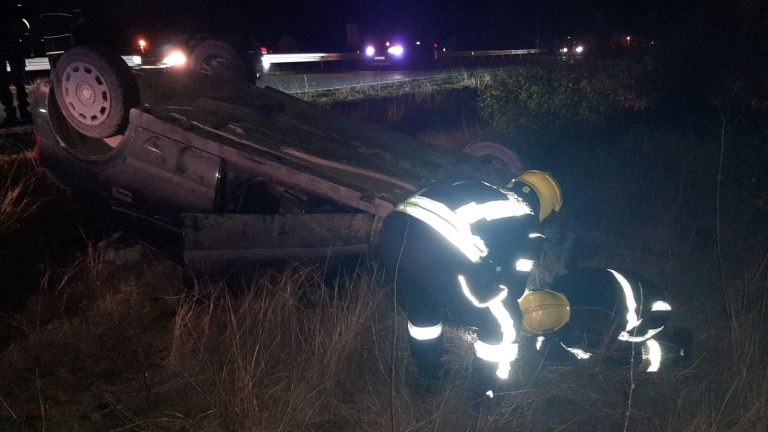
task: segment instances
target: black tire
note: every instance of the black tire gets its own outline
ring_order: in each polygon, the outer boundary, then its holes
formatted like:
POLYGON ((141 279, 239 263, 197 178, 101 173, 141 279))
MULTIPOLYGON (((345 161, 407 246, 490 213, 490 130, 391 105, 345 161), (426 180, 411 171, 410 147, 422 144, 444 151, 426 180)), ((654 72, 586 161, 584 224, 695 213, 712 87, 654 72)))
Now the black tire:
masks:
POLYGON ((105 138, 121 134, 127 126, 130 109, 139 105, 139 95, 137 83, 129 67, 119 56, 109 54, 101 50, 89 47, 75 47, 65 52, 58 61, 53 74, 55 95, 60 103, 62 112, 70 124, 81 133, 92 138, 105 138))
POLYGON ((523 161, 515 152, 500 144, 490 141, 477 141, 466 146, 463 150, 464 153, 470 154, 479 157, 490 157, 500 165, 509 176, 510 181, 523 171, 523 161))
POLYGON ((232 46, 222 41, 213 39, 208 39, 200 42, 192 47, 189 63, 190 68, 203 74, 208 75, 216 79, 231 80, 244 82, 247 76, 245 66, 241 58, 232 46))

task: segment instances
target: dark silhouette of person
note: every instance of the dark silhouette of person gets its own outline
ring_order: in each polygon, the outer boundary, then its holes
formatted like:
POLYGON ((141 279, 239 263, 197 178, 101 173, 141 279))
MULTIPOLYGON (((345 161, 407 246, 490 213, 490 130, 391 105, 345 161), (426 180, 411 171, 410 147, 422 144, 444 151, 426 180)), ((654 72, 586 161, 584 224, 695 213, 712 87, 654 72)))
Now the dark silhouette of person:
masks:
POLYGON ((25 87, 25 58, 24 39, 30 30, 28 21, 23 18, 21 5, 3 0, 0 4, 0 102, 5 110, 5 123, 14 123, 18 121, 19 116, 24 120, 31 120, 31 114, 29 108, 28 96, 25 87), (14 106, 13 95, 9 87, 12 84, 16 90, 16 106, 14 106))
MULTIPOLYGON (((537 336, 536 350, 544 353, 548 360, 555 362, 588 361, 596 355, 604 360, 606 364, 616 366, 631 365, 634 359, 643 371, 654 372, 689 359, 693 336, 689 329, 679 326, 668 328, 667 322, 672 314, 672 307, 666 300, 666 295, 658 286, 648 279, 631 272, 597 268, 580 268, 554 280, 551 292, 562 294, 568 300, 563 304, 552 301, 526 301, 526 295, 534 295, 545 291, 532 291, 521 298, 520 304, 523 317, 523 334, 537 336), (546 316, 563 312, 569 317, 564 325, 558 323, 557 328, 547 328, 548 322, 561 323, 560 319, 549 320, 546 316)), ((530 339, 523 339, 524 349, 531 349, 530 339)))

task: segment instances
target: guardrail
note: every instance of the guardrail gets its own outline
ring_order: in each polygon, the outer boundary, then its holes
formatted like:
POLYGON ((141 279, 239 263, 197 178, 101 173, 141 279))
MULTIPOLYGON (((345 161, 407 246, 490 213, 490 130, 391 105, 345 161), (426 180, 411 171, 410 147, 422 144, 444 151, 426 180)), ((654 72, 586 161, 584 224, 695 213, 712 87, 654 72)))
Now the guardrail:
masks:
POLYGON ((516 50, 497 50, 475 51, 438 51, 437 56, 438 59, 443 58, 453 58, 470 57, 475 58, 492 57, 518 56, 542 53, 540 49, 520 49, 516 50))
POLYGON ((262 60, 265 65, 270 64, 290 63, 313 62, 336 61, 350 61, 362 58, 360 54, 354 53, 298 53, 296 54, 266 54, 262 56, 262 60))
MULTIPOLYGON (((49 59, 46 57, 37 57, 25 59, 25 71, 43 71, 51 69, 49 59)), ((127 56, 121 56, 126 63, 130 67, 140 66, 142 64, 142 60, 141 56, 127 56)), ((10 67, 6 62, 6 70, 10 72, 10 67)))

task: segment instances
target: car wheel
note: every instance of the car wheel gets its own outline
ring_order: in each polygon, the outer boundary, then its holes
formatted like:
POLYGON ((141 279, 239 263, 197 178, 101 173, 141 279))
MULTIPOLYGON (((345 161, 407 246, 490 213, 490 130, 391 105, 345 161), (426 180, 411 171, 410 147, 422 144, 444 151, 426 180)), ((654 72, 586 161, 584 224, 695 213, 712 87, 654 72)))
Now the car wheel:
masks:
POLYGON ((119 56, 108 54, 98 49, 87 47, 75 47, 65 52, 58 61, 54 73, 54 89, 56 97, 61 105, 61 110, 68 122, 79 132, 92 138, 107 138, 122 133, 127 126, 130 109, 139 105, 139 94, 136 82, 129 67, 119 56))
POLYGON ((244 64, 237 52, 227 43, 217 40, 204 40, 195 46, 192 50, 189 63, 191 69, 196 70, 203 74, 216 78, 239 81, 245 81, 246 73, 244 64))
POLYGON ((500 144, 489 141, 477 141, 466 146, 463 150, 464 153, 470 154, 479 157, 490 157, 493 161, 494 165, 499 165, 502 170, 509 175, 510 181, 522 172, 524 165, 522 160, 515 152, 500 144))

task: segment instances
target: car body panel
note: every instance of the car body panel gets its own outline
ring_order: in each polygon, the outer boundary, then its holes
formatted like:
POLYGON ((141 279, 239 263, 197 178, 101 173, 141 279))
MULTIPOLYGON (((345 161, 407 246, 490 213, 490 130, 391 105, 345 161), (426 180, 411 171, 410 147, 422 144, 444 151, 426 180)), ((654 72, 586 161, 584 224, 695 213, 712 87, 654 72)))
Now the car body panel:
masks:
POLYGON ((293 259, 311 257, 323 257, 364 253, 372 242, 380 219, 371 214, 363 213, 345 214, 294 214, 272 215, 230 214, 183 214, 182 221, 184 244, 184 262, 195 268, 214 273, 254 260, 281 258, 293 259))
POLYGON ((509 174, 497 171, 492 163, 466 154, 444 150, 387 129, 360 120, 343 117, 276 90, 256 88, 239 83, 210 83, 197 75, 144 70, 137 78, 143 105, 130 111, 129 125, 123 135, 103 140, 86 139, 69 128, 47 83, 40 84, 33 98, 36 133, 40 136, 40 165, 67 187, 102 196, 120 207, 134 208, 180 222, 188 264, 202 265, 203 261, 227 262, 270 257, 311 256, 359 252, 374 242, 382 219, 400 202, 436 180, 455 181, 474 178, 500 184, 509 174), (247 209, 264 205, 256 192, 263 191, 276 198, 275 207, 264 214, 247 209))

